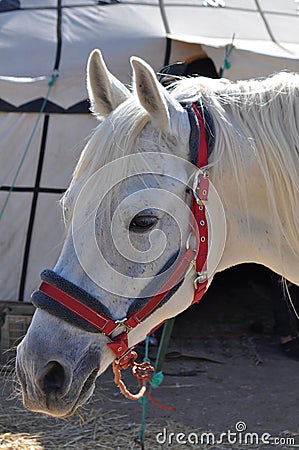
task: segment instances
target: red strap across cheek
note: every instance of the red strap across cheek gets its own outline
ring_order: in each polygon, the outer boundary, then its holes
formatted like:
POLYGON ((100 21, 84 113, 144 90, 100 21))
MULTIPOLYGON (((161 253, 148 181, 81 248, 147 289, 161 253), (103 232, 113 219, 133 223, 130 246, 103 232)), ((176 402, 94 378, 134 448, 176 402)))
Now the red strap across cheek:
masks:
MULTIPOLYGON (((207 270, 208 246, 208 225, 207 221, 206 208, 203 202, 208 200, 209 186, 209 179, 207 175, 202 173, 198 175, 199 182, 196 193, 199 200, 198 203, 194 197, 192 203, 192 212, 194 216, 199 233, 199 241, 197 246, 196 271, 199 274, 204 274, 207 270)), ((198 151, 198 156, 197 167, 204 168, 208 165, 208 148, 203 117, 199 112, 195 104, 191 104, 198 121, 200 136, 200 143, 198 151)), ((204 281, 196 282, 193 301, 192 304, 197 303, 201 300, 207 288, 208 280, 204 278, 204 281)))
POLYGON ((146 304, 145 306, 135 313, 131 315, 125 323, 127 325, 132 328, 136 326, 148 317, 161 303, 164 299, 179 282, 183 278, 187 271, 194 256, 193 250, 189 247, 183 254, 180 258, 175 269, 169 278, 164 285, 160 288, 159 292, 152 297, 146 304))

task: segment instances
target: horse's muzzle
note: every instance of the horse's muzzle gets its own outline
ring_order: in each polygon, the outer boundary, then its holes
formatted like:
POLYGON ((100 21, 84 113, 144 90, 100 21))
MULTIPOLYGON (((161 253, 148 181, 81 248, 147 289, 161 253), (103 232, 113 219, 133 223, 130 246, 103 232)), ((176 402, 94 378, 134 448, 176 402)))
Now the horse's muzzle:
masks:
POLYGON ((91 366, 88 362, 81 361, 79 367, 73 368, 70 363, 53 359, 48 362, 39 364, 37 363, 28 364, 28 358, 30 357, 21 343, 17 349, 16 373, 21 385, 24 406, 30 410, 50 415, 56 417, 64 418, 73 414, 76 409, 84 404, 89 399, 93 392, 96 378, 98 373, 98 369, 91 366))

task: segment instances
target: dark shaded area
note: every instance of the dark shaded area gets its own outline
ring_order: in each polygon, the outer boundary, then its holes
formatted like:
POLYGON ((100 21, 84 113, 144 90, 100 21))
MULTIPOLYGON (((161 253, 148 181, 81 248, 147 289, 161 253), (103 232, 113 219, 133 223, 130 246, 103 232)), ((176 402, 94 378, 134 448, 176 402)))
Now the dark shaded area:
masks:
POLYGON ((10 11, 20 9, 21 6, 20 1, 21 0, 1 0, 0 3, 0 12, 10 11))
MULTIPOLYGON (((282 289, 278 282, 280 277, 274 275, 269 269, 257 264, 245 264, 234 267, 216 275, 210 287, 199 304, 192 306, 178 317, 176 319, 173 335, 182 338, 186 338, 209 336, 241 336, 245 334, 256 335, 277 335, 277 343, 281 332, 283 319, 284 321, 284 334, 288 334, 285 324, 287 314, 291 316, 290 323, 295 321, 292 308, 288 306, 282 295, 282 289), (279 313, 276 313, 278 307, 279 313)), ((296 296, 291 292, 295 305, 298 309, 296 296)))

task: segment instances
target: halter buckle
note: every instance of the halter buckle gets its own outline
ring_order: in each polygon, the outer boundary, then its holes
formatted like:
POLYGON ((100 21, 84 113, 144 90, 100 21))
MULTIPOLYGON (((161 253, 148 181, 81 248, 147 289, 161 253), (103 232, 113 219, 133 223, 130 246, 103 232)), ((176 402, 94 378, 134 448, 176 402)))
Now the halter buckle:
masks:
POLYGON ((122 325, 123 329, 123 332, 129 333, 132 329, 132 327, 125 322, 128 320, 126 316, 125 318, 119 320, 115 320, 116 328, 112 331, 114 331, 121 327, 122 325))
POLYGON ((203 205, 203 200, 207 200, 208 190, 208 171, 206 170, 198 169, 195 173, 192 187, 193 195, 195 200, 198 205, 203 205), (200 192, 200 196, 198 195, 198 191, 200 192), (201 182, 203 185, 205 186, 201 186, 201 182))

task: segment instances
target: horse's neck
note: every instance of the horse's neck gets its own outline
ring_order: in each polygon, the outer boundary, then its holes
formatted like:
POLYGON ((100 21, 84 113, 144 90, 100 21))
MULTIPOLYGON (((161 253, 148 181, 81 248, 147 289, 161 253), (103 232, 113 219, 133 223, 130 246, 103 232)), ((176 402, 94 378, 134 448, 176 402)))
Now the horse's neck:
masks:
POLYGON ((240 187, 231 166, 231 160, 224 151, 221 174, 212 167, 210 171, 210 177, 222 201, 227 221, 227 237, 224 251, 217 271, 221 271, 232 266, 248 262, 262 264, 296 284, 299 284, 298 257, 288 244, 286 239, 274 225, 275 220, 269 202, 265 180, 252 152, 244 147, 242 156, 246 161, 246 170, 242 176, 242 186, 246 185, 246 191, 240 187))

